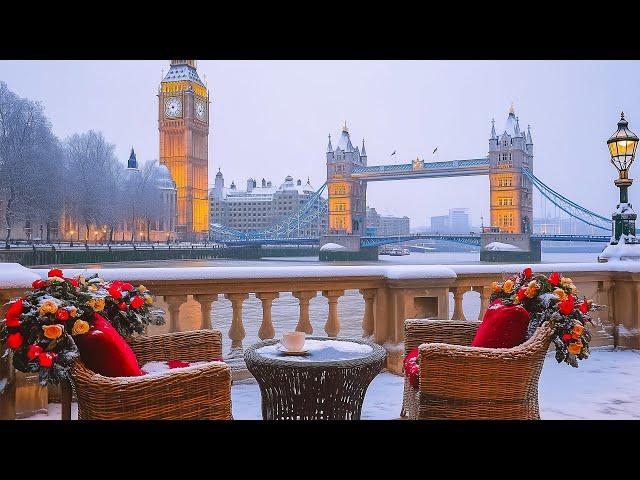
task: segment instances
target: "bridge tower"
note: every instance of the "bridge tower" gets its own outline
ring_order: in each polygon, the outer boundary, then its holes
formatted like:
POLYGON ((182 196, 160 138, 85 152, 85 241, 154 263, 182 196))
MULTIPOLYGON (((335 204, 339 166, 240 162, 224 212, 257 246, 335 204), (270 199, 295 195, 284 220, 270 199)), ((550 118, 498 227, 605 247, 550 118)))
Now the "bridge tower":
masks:
POLYGON ((328 243, 335 243, 343 247, 346 252, 360 252, 360 237, 365 233, 366 207, 366 182, 351 178, 352 171, 356 167, 367 165, 367 156, 363 139, 362 150, 352 144, 347 126, 345 121, 337 146, 333 148, 330 134, 326 154, 328 203, 328 233, 320 238, 321 245, 328 243))
POLYGON ((496 134, 495 122, 492 121, 491 137, 489 141, 490 189, 491 226, 499 228, 501 233, 524 234, 531 234, 533 222, 532 184, 521 172, 522 167, 533 172, 533 144, 530 127, 527 127, 527 132, 522 132, 512 104, 509 112, 504 130, 500 135, 496 134))

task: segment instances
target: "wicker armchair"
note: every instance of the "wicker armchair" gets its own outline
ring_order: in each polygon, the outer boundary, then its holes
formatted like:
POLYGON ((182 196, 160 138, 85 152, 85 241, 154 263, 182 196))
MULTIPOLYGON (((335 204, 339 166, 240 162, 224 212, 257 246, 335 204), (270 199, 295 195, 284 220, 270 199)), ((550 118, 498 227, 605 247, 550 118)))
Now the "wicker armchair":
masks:
POLYGON ((499 349, 472 347, 470 345, 481 322, 469 321, 409 319, 405 321, 405 354, 419 346, 420 374, 419 389, 414 389, 405 376, 403 405, 401 416, 407 416, 412 419, 539 419, 538 392, 538 383, 545 356, 549 347, 552 329, 548 323, 538 328, 532 336, 522 344, 513 348, 499 349))
MULTIPOLYGON (((186 371, 179 369, 155 376, 127 377, 105 377, 90 370, 80 361, 76 361, 71 370, 72 385, 77 397, 79 420, 131 419, 232 419, 231 402, 232 371, 228 365, 217 362, 211 362, 201 366, 190 368, 186 371)), ((149 361, 166 361, 176 359, 191 361, 209 361, 222 355, 221 332, 212 330, 200 330, 127 339, 141 366, 149 361)), ((70 419, 71 403, 71 391, 68 382, 62 392, 63 419, 70 419)))

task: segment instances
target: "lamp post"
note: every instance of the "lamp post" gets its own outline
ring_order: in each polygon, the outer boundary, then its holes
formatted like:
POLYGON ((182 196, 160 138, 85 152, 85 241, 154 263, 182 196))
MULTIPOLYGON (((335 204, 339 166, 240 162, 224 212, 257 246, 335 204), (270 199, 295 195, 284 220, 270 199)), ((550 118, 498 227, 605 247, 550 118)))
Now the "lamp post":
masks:
POLYGON ((70 247, 73 247, 74 246, 73 242, 73 238, 74 232, 72 229, 70 232, 70 247))
POLYGON ((611 245, 617 245, 624 234, 623 243, 637 243, 635 224, 637 216, 633 210, 628 198, 628 189, 631 185, 633 180, 629 178, 629 170, 634 160, 636 150, 638 143, 638 137, 628 129, 628 123, 622 111, 617 131, 608 139, 607 143, 611 157, 611 162, 618 171, 620 176, 613 182, 620 189, 619 199, 619 203, 616 210, 612 216, 612 232, 611 245))

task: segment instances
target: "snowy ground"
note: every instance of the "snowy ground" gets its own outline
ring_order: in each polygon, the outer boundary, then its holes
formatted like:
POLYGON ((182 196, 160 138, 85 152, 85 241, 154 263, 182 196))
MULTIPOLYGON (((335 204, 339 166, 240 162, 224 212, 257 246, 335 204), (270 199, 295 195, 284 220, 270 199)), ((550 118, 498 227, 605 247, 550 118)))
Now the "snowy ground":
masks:
MULTIPOLYGON (((608 347, 594 349, 590 358, 582 363, 578 369, 556 362, 552 354, 547 355, 539 386, 539 398, 542 419, 640 419, 640 351, 627 350, 614 352, 608 347)), ((403 378, 386 372, 376 377, 368 389, 364 402, 362 414, 362 419, 398 419, 402 401, 403 378)), ((233 417, 238 420, 261 418, 259 386, 252 380, 236 381, 232 389, 233 417)), ((49 415, 36 415, 28 419, 60 419, 60 404, 49 404, 49 415)), ((73 417, 77 419, 77 409, 74 403, 73 417)))

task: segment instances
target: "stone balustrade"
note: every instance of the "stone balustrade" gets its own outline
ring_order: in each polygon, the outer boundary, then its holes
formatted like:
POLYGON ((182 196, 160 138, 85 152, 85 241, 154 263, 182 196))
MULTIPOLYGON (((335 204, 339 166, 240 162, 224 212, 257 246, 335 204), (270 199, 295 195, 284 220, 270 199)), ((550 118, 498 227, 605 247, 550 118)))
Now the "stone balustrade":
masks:
MULTIPOLYGON (((329 336, 338 336, 345 321, 359 321, 362 326, 361 335, 384 346, 388 352, 388 369, 401 374, 402 348, 404 320, 408 318, 481 319, 488 305, 491 282, 523 269, 524 265, 461 265, 323 266, 258 267, 129 268, 93 270, 65 269, 65 276, 98 273, 107 280, 121 279, 146 286, 161 299, 166 311, 167 323, 164 331, 177 331, 184 328, 180 312, 188 302, 199 306, 196 318, 191 319, 188 328, 216 328, 214 310, 222 297, 231 303, 230 329, 226 333, 231 349, 226 353, 229 358, 240 359, 248 329, 260 339, 274 338, 276 334, 272 313, 273 304, 284 295, 290 295, 297 300, 299 307, 296 330, 315 334, 310 317, 310 302, 320 295, 329 304, 323 333, 329 336), (348 290, 362 296, 363 309, 356 318, 340 318, 338 305, 348 290), (243 316, 246 302, 250 295, 260 301, 262 318, 260 324, 247 324, 243 316), (479 309, 478 314, 465 312, 466 295, 480 297, 472 300, 479 309)), ((620 263, 612 264, 543 264, 535 265, 536 272, 558 271, 572 278, 581 293, 608 307, 607 311, 597 312, 605 323, 614 326, 610 343, 635 348, 639 347, 640 289, 640 265, 620 263)), ((46 277, 47 270, 28 269, 16 264, 0 264, 0 299, 3 303, 29 288, 34 279, 46 277)), ((46 405, 46 392, 38 397, 38 385, 29 385, 28 378, 16 371, 15 414, 19 416, 32 412, 46 405)), ((4 412, 3 397, 0 391, 0 412, 4 412)))

